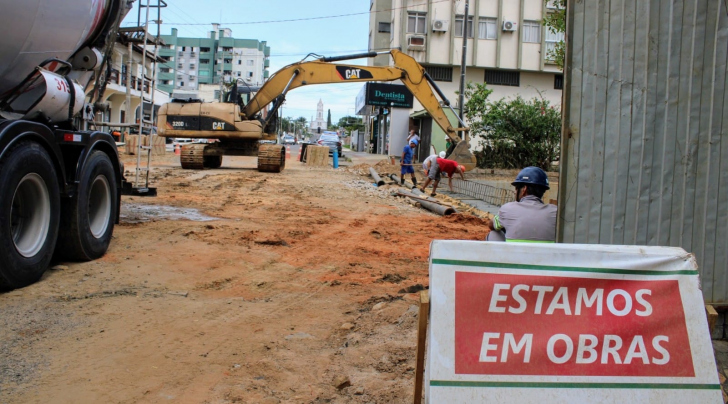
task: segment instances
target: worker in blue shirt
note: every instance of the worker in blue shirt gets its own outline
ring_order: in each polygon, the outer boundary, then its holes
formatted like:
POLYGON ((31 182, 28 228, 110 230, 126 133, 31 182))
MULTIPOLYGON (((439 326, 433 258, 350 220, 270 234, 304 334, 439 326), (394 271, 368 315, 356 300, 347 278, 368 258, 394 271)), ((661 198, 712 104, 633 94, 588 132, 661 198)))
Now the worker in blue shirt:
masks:
POLYGON ((403 185, 405 180, 404 176, 408 173, 411 174, 411 178, 413 183, 416 188, 417 186, 417 181, 415 176, 415 172, 413 163, 414 150, 419 142, 415 139, 411 139, 408 144, 404 147, 401 159, 401 184, 403 185))
POLYGON ((545 204, 542 200, 543 195, 549 188, 548 178, 545 172, 537 167, 528 167, 521 170, 512 184, 516 191, 516 201, 504 204, 492 221, 488 220, 488 226, 491 230, 486 239, 488 241, 533 242, 554 243, 556 235, 556 228, 557 206, 549 204, 545 204))

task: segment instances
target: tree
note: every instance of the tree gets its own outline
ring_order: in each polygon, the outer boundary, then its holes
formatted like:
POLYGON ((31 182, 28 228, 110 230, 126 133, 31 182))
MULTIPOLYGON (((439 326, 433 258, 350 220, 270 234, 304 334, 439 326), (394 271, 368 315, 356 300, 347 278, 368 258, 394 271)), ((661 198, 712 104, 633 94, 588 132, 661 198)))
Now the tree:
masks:
POLYGON ((337 124, 337 128, 344 128, 347 134, 349 136, 353 130, 363 129, 364 125, 363 124, 362 118, 358 117, 350 116, 346 116, 341 118, 340 118, 337 124))
POLYGON ((480 168, 505 168, 518 169, 530 166, 536 166, 548 170, 552 162, 558 159, 561 128, 561 112, 544 98, 535 98, 529 101, 523 99, 519 96, 514 99, 503 99, 493 102, 488 102, 488 98, 492 92, 485 84, 476 84, 468 83, 465 94, 468 100, 465 104, 464 114, 470 123, 471 135, 480 138, 479 144, 483 148, 475 152, 480 168))
POLYGON ((327 127, 328 129, 332 129, 332 123, 331 112, 329 108, 328 110, 327 123, 327 127))
MULTIPOLYGON (((543 0, 548 6, 551 2, 551 6, 555 8, 553 12, 547 13, 543 21, 544 24, 551 33, 556 34, 566 32, 566 0, 543 0)), ((565 42, 562 40, 557 42, 554 49, 549 51, 548 57, 556 63, 562 71, 564 67, 565 53, 565 42)))

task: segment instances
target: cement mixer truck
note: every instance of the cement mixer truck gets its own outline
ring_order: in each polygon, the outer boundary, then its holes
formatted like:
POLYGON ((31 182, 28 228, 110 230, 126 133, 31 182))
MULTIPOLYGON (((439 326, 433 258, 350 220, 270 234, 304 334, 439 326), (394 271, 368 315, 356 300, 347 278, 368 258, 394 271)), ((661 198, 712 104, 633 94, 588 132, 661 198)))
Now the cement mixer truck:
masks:
POLYGON ((107 251, 115 224, 118 220, 121 191, 124 187, 123 172, 114 140, 107 132, 78 130, 74 123, 84 107, 85 89, 104 60, 103 50, 109 41, 114 41, 120 21, 129 9, 131 2, 127 0, 24 0, 4 2, 0 20, 4 32, 0 37, 0 289, 11 289, 25 286, 38 280, 47 268, 54 256, 70 260, 92 260, 100 257, 107 251))

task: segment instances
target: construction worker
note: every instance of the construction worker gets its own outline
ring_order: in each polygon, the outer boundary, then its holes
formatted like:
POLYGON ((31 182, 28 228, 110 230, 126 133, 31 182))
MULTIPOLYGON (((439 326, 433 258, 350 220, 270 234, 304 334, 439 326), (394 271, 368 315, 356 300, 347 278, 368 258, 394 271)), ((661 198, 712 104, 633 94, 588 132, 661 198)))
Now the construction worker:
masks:
MULTIPOLYGON (((430 168, 435 161, 438 157, 438 155, 434 154, 433 154, 424 160, 422 164, 424 172, 424 176, 427 177, 429 173, 430 168)), ((440 158, 445 158, 445 153, 446 152, 442 151, 438 154, 440 158)))
POLYGON ((416 188, 417 182, 414 168, 413 164, 414 150, 418 143, 416 139, 411 139, 408 144, 404 147, 401 159, 401 184, 404 185, 404 177, 407 173, 411 174, 411 178, 413 183, 416 188))
POLYGON ((454 192, 452 185, 452 176, 457 172, 463 181, 465 180, 464 175, 465 167, 457 164, 457 162, 443 158, 438 157, 434 162, 431 168, 423 186, 420 190, 424 193, 430 182, 433 181, 433 188, 431 196, 436 196, 436 190, 440 181, 442 172, 445 172, 448 176, 448 185, 451 192, 454 192))
POLYGON ((557 206, 549 204, 544 204, 542 200, 543 195, 549 186, 547 174, 541 169, 537 167, 528 167, 521 170, 512 184, 516 191, 516 202, 505 203, 493 220, 488 220, 488 225, 491 231, 486 239, 487 241, 532 242, 555 242, 557 206))
POLYGON ((452 140, 448 137, 450 136, 446 136, 445 139, 446 143, 445 144, 445 150, 448 152, 452 144, 452 140))
MULTIPOLYGON (((413 128, 412 130, 410 130, 407 138, 407 142, 408 144, 413 140, 417 141, 416 145, 418 146, 420 142, 421 141, 419 136, 416 131, 413 128)), ((414 151, 413 160, 417 160, 419 155, 418 152, 418 147, 413 148, 414 151)))

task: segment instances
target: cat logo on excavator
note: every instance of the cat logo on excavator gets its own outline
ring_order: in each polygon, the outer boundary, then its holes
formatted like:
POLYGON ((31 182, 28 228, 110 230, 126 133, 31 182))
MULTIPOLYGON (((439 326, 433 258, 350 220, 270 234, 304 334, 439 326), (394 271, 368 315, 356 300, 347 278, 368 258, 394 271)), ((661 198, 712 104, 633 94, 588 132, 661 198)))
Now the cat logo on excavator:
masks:
POLYGON ((342 80, 367 79, 373 79, 372 73, 360 67, 341 66, 337 66, 336 69, 338 74, 342 80))

